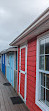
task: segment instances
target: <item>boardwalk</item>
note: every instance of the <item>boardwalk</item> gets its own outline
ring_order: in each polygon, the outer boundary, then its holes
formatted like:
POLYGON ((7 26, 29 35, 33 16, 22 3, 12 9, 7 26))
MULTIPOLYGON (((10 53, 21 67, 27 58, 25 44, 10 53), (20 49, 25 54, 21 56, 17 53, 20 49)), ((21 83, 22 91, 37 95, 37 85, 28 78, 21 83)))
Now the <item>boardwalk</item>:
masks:
POLYGON ((12 86, 4 86, 3 84, 7 82, 8 82, 4 77, 2 73, 0 71, 0 111, 28 111, 28 110, 25 105, 23 102, 23 104, 19 104, 13 105, 12 101, 11 101, 10 97, 17 97, 18 96, 14 90, 13 90, 12 86))

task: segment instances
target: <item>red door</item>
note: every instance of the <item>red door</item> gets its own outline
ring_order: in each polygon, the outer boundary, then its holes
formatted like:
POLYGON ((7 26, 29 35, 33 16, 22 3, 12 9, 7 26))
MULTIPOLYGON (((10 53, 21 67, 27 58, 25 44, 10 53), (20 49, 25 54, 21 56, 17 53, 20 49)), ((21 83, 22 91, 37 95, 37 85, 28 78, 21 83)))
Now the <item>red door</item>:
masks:
POLYGON ((25 103, 26 101, 26 91, 27 79, 27 48, 28 47, 24 46, 20 48, 20 67, 19 80, 20 80, 19 83, 20 81, 19 87, 19 91, 21 96, 25 103))

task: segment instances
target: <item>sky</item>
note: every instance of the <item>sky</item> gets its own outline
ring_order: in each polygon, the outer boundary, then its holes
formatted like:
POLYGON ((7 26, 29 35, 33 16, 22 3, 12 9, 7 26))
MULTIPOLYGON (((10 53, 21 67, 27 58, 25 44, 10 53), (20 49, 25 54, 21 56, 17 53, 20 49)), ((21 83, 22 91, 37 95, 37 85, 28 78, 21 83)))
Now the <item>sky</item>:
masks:
POLYGON ((21 35, 21 32, 23 32, 36 18, 44 11, 49 7, 49 0, 0 0, 0 51, 1 51, 9 47, 9 43, 13 41, 20 33, 21 35))

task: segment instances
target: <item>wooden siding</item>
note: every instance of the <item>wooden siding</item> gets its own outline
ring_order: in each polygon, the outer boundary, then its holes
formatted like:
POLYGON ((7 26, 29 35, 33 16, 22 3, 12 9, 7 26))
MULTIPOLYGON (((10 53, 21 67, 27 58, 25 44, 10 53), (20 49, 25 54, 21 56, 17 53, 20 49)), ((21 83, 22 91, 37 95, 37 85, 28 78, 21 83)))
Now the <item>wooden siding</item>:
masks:
MULTIPOLYGON (((27 53, 27 91, 26 104, 30 111, 41 111, 41 109, 35 104, 35 100, 36 86, 36 44, 37 40, 35 39, 36 40, 31 40, 28 42, 27 53)), ((19 92, 19 66, 20 52, 20 48, 18 48, 18 83, 17 88, 18 88, 17 92, 19 92)), ((21 82, 22 82, 22 81, 21 80, 21 82)))
MULTIPOLYGON (((25 83, 25 75, 21 73, 20 86, 20 93, 24 100, 24 95, 25 83)), ((24 71, 25 71, 25 48, 21 49, 21 70, 24 71)))
POLYGON ((20 93, 24 100, 24 90, 25 86, 24 88, 25 84, 25 75, 21 73, 21 78, 20 82, 21 80, 20 85, 20 93))
POLYGON ((36 40, 30 40, 32 41, 28 42, 28 46, 27 57, 27 97, 26 104, 30 110, 31 111, 41 111, 38 107, 37 105, 36 107, 35 100, 36 86, 36 40))
POLYGON ((24 71, 25 71, 25 48, 21 49, 21 70, 24 71))

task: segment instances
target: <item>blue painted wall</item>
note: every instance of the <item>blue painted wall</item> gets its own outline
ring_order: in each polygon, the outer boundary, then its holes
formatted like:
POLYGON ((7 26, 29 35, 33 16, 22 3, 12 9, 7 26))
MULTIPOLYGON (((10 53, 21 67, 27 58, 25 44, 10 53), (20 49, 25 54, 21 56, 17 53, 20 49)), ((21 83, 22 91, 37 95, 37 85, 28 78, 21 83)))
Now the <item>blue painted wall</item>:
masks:
POLYGON ((5 77, 5 54, 2 54, 2 71, 5 77))

